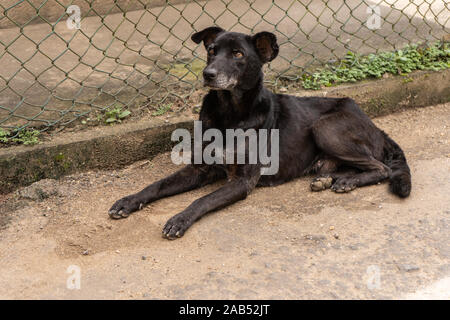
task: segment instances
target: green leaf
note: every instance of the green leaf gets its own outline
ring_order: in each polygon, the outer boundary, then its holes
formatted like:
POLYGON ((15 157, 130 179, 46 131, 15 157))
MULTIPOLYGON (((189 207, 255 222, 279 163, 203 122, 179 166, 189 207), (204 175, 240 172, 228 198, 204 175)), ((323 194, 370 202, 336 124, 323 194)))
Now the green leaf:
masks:
POLYGON ((131 113, 132 112, 128 110, 124 110, 124 111, 120 113, 118 117, 120 118, 118 119, 122 119, 130 115, 131 113))

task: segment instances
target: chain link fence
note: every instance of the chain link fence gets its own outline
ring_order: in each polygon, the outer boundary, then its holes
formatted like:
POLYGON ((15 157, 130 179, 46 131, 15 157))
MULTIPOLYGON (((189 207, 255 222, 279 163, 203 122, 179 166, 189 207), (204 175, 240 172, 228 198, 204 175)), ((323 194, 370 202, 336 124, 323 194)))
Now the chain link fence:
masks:
POLYGON ((364 54, 397 49, 413 43, 429 43, 447 37, 449 33, 449 2, 445 0, 272 0, 147 1, 107 0, 76 1, 40 0, 17 1, 5 0, 0 2, 0 129, 12 136, 31 128, 41 131, 63 128, 76 121, 83 124, 112 110, 118 114, 116 120, 131 114, 137 116, 144 114, 157 115, 168 109, 179 110, 200 103, 201 84, 199 80, 205 59, 203 47, 195 44, 189 39, 193 33, 211 25, 217 25, 228 30, 250 33, 266 30, 277 34, 281 53, 266 69, 267 81, 275 83, 281 79, 298 80, 306 73, 323 64, 340 59, 349 51, 364 54))

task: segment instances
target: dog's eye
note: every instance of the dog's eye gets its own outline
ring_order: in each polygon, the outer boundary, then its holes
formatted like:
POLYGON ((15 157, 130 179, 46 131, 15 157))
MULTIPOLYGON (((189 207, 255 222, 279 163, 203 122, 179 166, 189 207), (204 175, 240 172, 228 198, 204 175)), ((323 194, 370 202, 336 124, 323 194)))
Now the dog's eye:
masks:
POLYGON ((214 55, 215 51, 214 48, 210 48, 208 51, 209 56, 210 55, 214 55))
POLYGON ((235 51, 233 51, 233 55, 234 57, 239 59, 243 57, 243 53, 237 50, 235 51))

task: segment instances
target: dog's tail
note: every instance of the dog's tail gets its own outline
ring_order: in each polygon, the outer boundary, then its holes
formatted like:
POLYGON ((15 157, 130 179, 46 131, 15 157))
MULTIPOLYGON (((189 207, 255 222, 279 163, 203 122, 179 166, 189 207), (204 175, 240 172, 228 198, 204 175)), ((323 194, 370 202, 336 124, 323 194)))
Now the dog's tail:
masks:
POLYGON ((390 138, 387 134, 383 132, 385 140, 384 145, 384 154, 383 163, 387 165, 392 170, 392 174, 389 178, 390 182, 390 188, 393 193, 403 198, 408 197, 410 193, 411 189, 411 178, 410 169, 408 165, 404 154, 402 150, 397 143, 390 138))

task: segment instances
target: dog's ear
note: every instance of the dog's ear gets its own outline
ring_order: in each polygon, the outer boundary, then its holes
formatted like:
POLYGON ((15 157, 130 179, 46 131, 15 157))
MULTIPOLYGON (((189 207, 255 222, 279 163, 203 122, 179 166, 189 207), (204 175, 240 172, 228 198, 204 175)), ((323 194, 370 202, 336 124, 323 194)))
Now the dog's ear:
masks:
POLYGON ((205 48, 207 48, 215 39, 219 33, 223 32, 225 31, 221 28, 212 26, 214 27, 209 27, 192 35, 191 39, 197 44, 203 41, 205 48))
POLYGON ((255 34, 252 38, 253 43, 260 58, 263 63, 269 62, 273 60, 278 55, 279 49, 277 42, 276 36, 272 33, 268 32, 262 32, 255 34))

